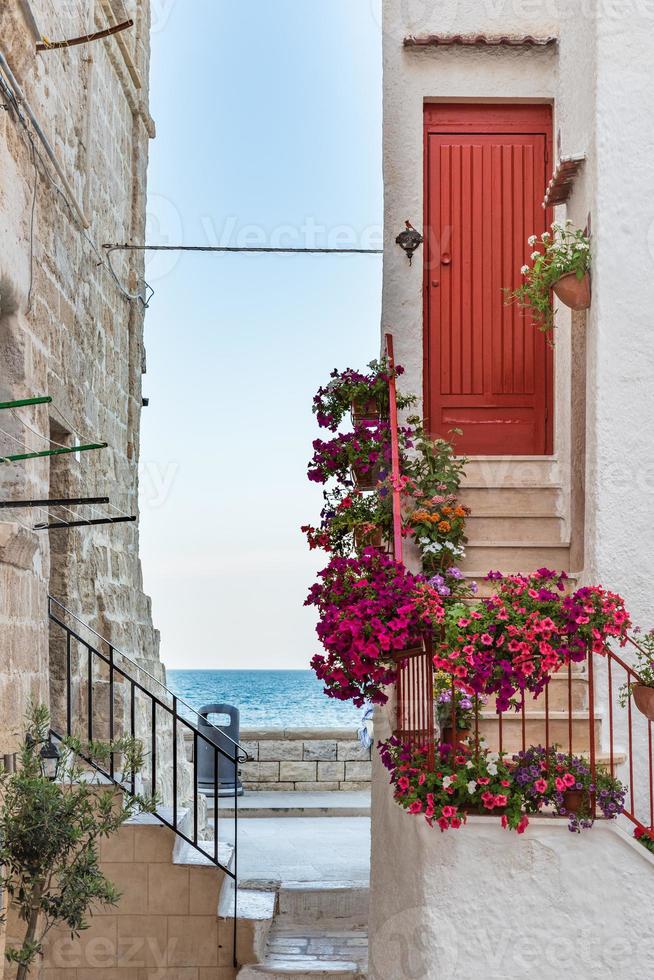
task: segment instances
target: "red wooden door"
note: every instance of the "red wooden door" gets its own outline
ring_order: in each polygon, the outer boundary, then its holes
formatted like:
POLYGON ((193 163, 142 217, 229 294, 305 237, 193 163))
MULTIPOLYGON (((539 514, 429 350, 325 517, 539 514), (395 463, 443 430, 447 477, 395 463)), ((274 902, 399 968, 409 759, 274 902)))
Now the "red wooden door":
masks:
POLYGON ((462 454, 535 455, 552 453, 552 349, 519 307, 506 305, 504 288, 514 289, 521 281, 521 269, 533 250, 527 243, 528 236, 544 232, 550 215, 542 209, 551 140, 551 108, 543 105, 505 105, 431 104, 425 106, 425 412, 432 434, 445 436, 455 427, 464 433, 454 441, 462 454))

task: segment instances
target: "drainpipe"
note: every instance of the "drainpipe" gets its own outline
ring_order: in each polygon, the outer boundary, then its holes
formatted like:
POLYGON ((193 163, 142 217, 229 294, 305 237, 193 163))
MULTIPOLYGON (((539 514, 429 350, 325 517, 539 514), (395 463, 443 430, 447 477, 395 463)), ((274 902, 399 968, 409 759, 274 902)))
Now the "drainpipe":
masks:
MULTIPOLYGON (((133 60, 128 47, 124 39, 120 34, 116 34, 115 39, 121 51, 124 61, 136 90, 143 88, 139 72, 133 60)), ((101 0, 102 6, 110 26, 114 26, 118 23, 115 17, 109 0, 101 0)))
POLYGON ((0 50, 0 69, 7 80, 17 103, 24 109, 34 129, 64 188, 68 200, 80 223, 84 229, 88 229, 90 224, 77 200, 66 176, 49 142, 35 116, 7 62, 4 55, 0 50))
POLYGON ((40 43, 43 39, 31 7, 29 0, 21 0, 21 3, 20 3, 24 18, 36 43, 40 43))

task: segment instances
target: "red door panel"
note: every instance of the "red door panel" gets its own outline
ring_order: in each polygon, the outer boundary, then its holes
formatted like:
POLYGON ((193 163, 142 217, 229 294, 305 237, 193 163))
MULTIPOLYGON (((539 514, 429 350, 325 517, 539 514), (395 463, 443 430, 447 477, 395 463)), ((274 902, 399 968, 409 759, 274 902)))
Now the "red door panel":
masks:
POLYGON ((551 127, 551 110, 545 106, 513 106, 427 105, 425 112, 426 226, 425 271, 425 412, 433 435, 446 435, 453 427, 464 430, 455 440, 458 451, 465 454, 546 454, 552 452, 551 399, 552 351, 545 339, 519 307, 506 305, 503 288, 514 289, 521 281, 520 269, 529 256, 528 236, 543 233, 550 218, 541 205, 545 190, 551 127))

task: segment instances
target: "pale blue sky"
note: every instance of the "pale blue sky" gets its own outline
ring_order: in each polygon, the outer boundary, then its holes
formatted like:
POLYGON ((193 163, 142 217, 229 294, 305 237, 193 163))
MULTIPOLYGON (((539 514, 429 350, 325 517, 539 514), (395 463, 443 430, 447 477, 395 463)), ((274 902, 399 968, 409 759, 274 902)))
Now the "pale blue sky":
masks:
MULTIPOLYGON (((316 432, 310 398, 334 366, 361 365, 378 353, 381 256, 279 256, 194 254, 150 257, 146 274, 156 291, 146 321, 147 369, 143 389, 151 404, 142 415, 141 535, 145 588, 153 598, 154 619, 162 634, 162 658, 170 667, 306 667, 316 647, 314 613, 301 605, 323 556, 308 553, 298 526, 316 520, 321 504, 320 489, 308 483, 304 474, 316 432)), ((195 244, 313 244, 378 246, 382 214, 381 155, 381 50, 378 0, 168 0, 155 6, 151 101, 158 134, 150 149, 148 241, 195 244)))

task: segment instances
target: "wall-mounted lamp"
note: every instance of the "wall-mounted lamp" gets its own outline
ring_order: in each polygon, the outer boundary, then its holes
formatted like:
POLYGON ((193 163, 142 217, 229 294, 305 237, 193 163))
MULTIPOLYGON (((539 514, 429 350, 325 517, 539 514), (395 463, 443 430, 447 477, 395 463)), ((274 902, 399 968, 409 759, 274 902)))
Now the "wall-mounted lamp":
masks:
POLYGON ((410 266, 412 263, 412 259, 415 252, 424 240, 422 235, 414 228, 408 219, 405 223, 406 227, 404 231, 399 234, 396 239, 396 243, 404 250, 408 257, 410 266))

